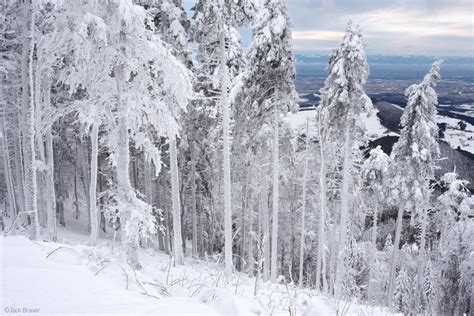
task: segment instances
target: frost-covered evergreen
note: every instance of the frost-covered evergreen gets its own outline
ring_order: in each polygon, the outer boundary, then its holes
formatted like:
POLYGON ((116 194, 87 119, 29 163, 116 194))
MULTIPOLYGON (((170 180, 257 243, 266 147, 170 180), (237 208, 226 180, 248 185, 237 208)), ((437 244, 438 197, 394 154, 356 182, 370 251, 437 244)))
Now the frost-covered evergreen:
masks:
POLYGON ((78 89, 86 89, 90 101, 79 100, 76 110, 81 121, 89 126, 105 124, 108 130, 107 145, 111 152, 111 161, 117 171, 117 204, 125 234, 123 240, 126 244, 130 263, 138 268, 137 250, 140 233, 149 232, 148 228, 153 220, 150 206, 146 206, 138 200, 130 182, 129 169, 130 155, 129 150, 131 138, 135 147, 144 151, 148 160, 154 163, 157 173, 161 166, 160 151, 152 144, 155 133, 161 136, 176 135, 179 128, 176 121, 178 107, 184 108, 190 90, 189 75, 183 64, 172 55, 153 32, 145 10, 128 0, 119 0, 106 3, 92 1, 78 4, 78 2, 64 3, 63 12, 55 30, 49 36, 44 45, 61 53, 52 63, 61 63, 65 55, 69 55, 69 63, 75 68, 73 73, 66 72, 58 78, 69 86, 72 94, 78 89), (127 224, 129 220, 142 223, 144 228, 127 224))
POLYGON ((439 248, 435 257, 436 280, 434 286, 433 312, 441 314, 460 314, 472 307, 472 293, 473 279, 472 252, 474 248, 472 244, 472 238, 474 235, 474 225, 473 218, 474 200, 466 187, 467 182, 458 178, 456 172, 452 172, 444 175, 441 179, 443 185, 447 190, 437 199, 440 205, 438 214, 440 235, 439 244, 439 248))
POLYGON ((374 280, 373 275, 374 266, 376 265, 375 258, 375 254, 377 251, 377 224, 379 213, 379 209, 386 205, 385 201, 387 190, 388 179, 387 179, 390 161, 389 156, 384 153, 379 146, 376 148, 371 150, 369 158, 364 163, 361 170, 364 183, 364 192, 366 195, 371 212, 373 224, 372 227, 372 239, 371 237, 372 248, 369 263, 370 274, 369 272, 368 296, 368 300, 371 301, 372 295, 372 288, 371 284, 374 280))
POLYGON ((417 295, 421 292, 421 276, 424 275, 423 268, 425 245, 425 237, 428 218, 427 210, 431 192, 429 181, 433 179, 435 160, 439 155, 438 134, 438 128, 436 122, 436 112, 437 96, 433 87, 440 78, 439 72, 442 61, 436 61, 431 69, 420 84, 415 84, 409 87, 406 91, 408 102, 403 114, 401 121, 403 127, 399 140, 394 146, 391 156, 393 160, 392 175, 394 188, 392 193, 398 207, 398 212, 394 245, 388 292, 388 305, 390 305, 393 291, 395 271, 397 264, 403 212, 411 213, 412 218, 417 217, 421 225, 420 250, 417 295))
POLYGON ((408 314, 412 313, 414 305, 413 298, 414 291, 413 282, 406 270, 403 267, 399 272, 396 278, 395 285, 395 290, 393 296, 393 302, 396 309, 404 314, 408 314))
POLYGON ((369 70, 359 27, 349 22, 343 39, 339 47, 333 51, 330 57, 328 70, 329 74, 321 91, 321 103, 324 128, 327 129, 328 141, 341 145, 341 164, 342 182, 340 190, 341 199, 339 208, 340 212, 339 229, 337 240, 337 260, 332 261, 338 264, 334 270, 334 291, 336 296, 340 296, 340 291, 343 286, 342 273, 344 266, 347 242, 348 219, 352 201, 350 190, 352 186, 352 173, 355 156, 354 150, 359 146, 360 135, 358 136, 359 123, 357 119, 361 113, 368 113, 372 105, 370 100, 364 91, 363 86, 368 78, 369 70))
MULTIPOLYGON (((243 54, 237 24, 239 20, 236 14, 242 9, 238 3, 213 0, 203 0, 197 2, 194 8, 195 14, 194 38, 198 44, 198 63, 195 70, 197 79, 195 86, 198 95, 191 105, 190 116, 192 125, 201 124, 205 121, 213 123, 216 128, 222 128, 222 133, 214 134, 211 129, 204 132, 204 138, 222 138, 223 154, 222 160, 223 182, 224 226, 225 256, 226 275, 230 276, 233 267, 232 260, 232 200, 231 166, 230 155, 231 147, 230 138, 231 130, 230 121, 232 113, 232 101, 229 96, 235 78, 244 68, 243 54)), ((204 140, 192 136, 194 144, 199 144, 203 151, 207 151, 211 156, 216 156, 215 146, 205 146, 204 140)))
MULTIPOLYGON (((59 247, 40 261, 43 266, 65 266, 53 258, 58 255, 86 256, 81 261, 103 277, 93 278, 94 286, 118 272, 128 291, 140 291, 143 299, 166 298, 187 287, 189 296, 199 296, 199 300, 233 307, 234 296, 253 294, 255 313, 299 312, 306 303, 307 315, 320 307, 314 298, 304 304, 300 298, 309 288, 338 302, 338 313, 352 313, 345 308, 353 304, 387 305, 406 314, 468 314, 473 311, 473 201, 468 184, 451 171, 440 178, 435 171, 438 153, 434 83, 439 80, 439 61, 421 83, 407 89, 408 104, 403 115, 401 136, 390 157, 381 150, 390 150, 385 138, 368 142, 366 114, 376 112, 364 91, 369 71, 360 29, 350 22, 340 45, 330 54, 327 80, 321 90, 321 106, 296 114, 286 115, 297 108, 295 56, 293 52, 289 14, 284 0, 195 0, 191 22, 181 0, 58 0, 26 1, 0 0, 0 227, 5 234, 28 234, 39 241, 29 244, 53 250, 58 242, 89 243, 93 246, 59 247), (252 30, 252 43, 245 49, 240 34, 252 30), (200 269, 206 260, 209 269, 200 269)), ((4 238, 7 244, 23 245, 8 255, 29 247, 18 238, 4 238)), ((15 273, 8 279, 22 281, 21 273, 15 273)), ((47 270, 28 275, 28 282, 47 270)), ((21 264, 30 265, 30 254, 21 264)), ((18 292, 6 290, 10 298, 18 292)), ((456 170, 466 170, 456 162, 456 170)), ((41 283, 46 290, 50 283, 41 283)))
POLYGON ((248 141, 261 125, 273 120, 274 135, 273 156, 273 204, 271 262, 271 280, 275 283, 277 276, 278 226, 279 200, 279 135, 280 113, 285 113, 289 110, 294 110, 296 105, 296 94, 294 85, 295 71, 294 58, 291 43, 290 21, 285 4, 280 0, 266 0, 257 11, 252 29, 253 34, 252 43, 247 54, 248 66, 245 75, 241 92, 243 96, 242 105, 236 116, 236 123, 240 129, 236 131, 241 146, 251 145, 248 141))

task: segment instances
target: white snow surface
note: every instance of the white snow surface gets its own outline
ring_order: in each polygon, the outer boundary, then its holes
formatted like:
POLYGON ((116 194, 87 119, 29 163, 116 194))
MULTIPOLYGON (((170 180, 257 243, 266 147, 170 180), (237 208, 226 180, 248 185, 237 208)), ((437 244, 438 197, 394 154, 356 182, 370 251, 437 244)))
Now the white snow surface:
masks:
POLYGON ((200 302, 197 298, 183 297, 170 297, 166 299, 157 299, 139 293, 131 288, 126 290, 124 273, 116 266, 111 267, 96 276, 97 267, 89 262, 85 255, 89 250, 93 252, 94 248, 72 247, 54 243, 34 242, 22 237, 1 238, 1 246, 2 294, 0 306, 2 313, 7 311, 20 310, 16 315, 28 314, 45 315, 55 314, 62 315, 77 314, 100 315, 106 314, 127 315, 156 315, 187 314, 220 315, 211 307, 200 302), (66 247, 57 251, 48 258, 45 258, 50 252, 59 247, 66 247), (38 309, 37 313, 32 312, 28 313, 25 309, 38 309))
POLYGON ((389 135, 398 135, 395 133, 391 132, 381 124, 380 120, 377 115, 379 111, 372 105, 370 115, 361 114, 359 120, 365 124, 366 132, 367 135, 370 140, 378 139, 378 138, 389 135))
MULTIPOLYGON (((284 118, 285 120, 295 132, 301 133, 305 131, 306 125, 306 121, 308 118, 309 126, 309 135, 317 135, 316 120, 316 110, 306 110, 295 113, 290 113, 284 118)), ((398 135, 395 133, 391 132, 382 125, 377 115, 378 111, 375 107, 371 107, 371 112, 369 116, 362 114, 359 117, 359 121, 365 125, 367 137, 371 140, 376 139, 388 135, 398 135)))
POLYGON ((19 315, 111 315, 271 315, 288 315, 288 307, 295 311, 297 315, 336 315, 338 310, 347 310, 347 315, 393 315, 385 309, 358 305, 351 302, 343 302, 320 296, 310 290, 298 289, 291 284, 285 285, 266 282, 260 284, 258 292, 254 297, 255 280, 237 272, 231 280, 225 280, 223 266, 219 263, 220 257, 209 257, 205 262, 186 258, 186 266, 173 267, 168 256, 152 249, 141 249, 140 255, 143 271, 134 271, 120 258, 122 250, 120 244, 102 240, 100 246, 92 247, 76 243, 85 241, 86 237, 71 233, 62 239, 70 244, 30 241, 24 237, 14 236, 0 238, 1 288, 0 310, 4 313, 19 315))
POLYGON ((474 154, 474 126, 466 121, 466 126, 465 130, 460 130, 458 126, 459 119, 452 118, 445 116, 437 115, 437 123, 446 123, 447 125, 446 131, 444 133, 444 138, 449 144, 452 148, 457 149, 458 147, 464 150, 474 154))

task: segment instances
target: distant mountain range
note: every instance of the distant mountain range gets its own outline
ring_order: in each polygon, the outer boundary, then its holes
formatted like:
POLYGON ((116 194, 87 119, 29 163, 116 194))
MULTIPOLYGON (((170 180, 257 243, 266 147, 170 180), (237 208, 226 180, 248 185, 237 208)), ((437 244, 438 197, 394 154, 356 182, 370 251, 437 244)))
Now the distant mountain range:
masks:
MULTIPOLYGON (((441 57, 433 56, 410 56, 388 55, 368 55, 367 57, 369 63, 395 64, 414 64, 418 65, 431 64, 435 60, 440 59, 440 58, 444 60, 444 64, 469 65, 474 66, 474 57, 452 56, 441 57)), ((297 64, 302 64, 323 63, 327 64, 328 60, 328 54, 308 53, 296 53, 297 64)))
MULTIPOLYGON (((440 57, 420 56, 401 56, 379 55, 368 55, 368 61, 370 68, 370 79, 393 79, 398 80, 403 79, 410 80, 421 79, 429 69, 431 64, 440 57)), ((448 80, 460 80, 468 82, 474 82, 474 57, 449 57, 441 57, 444 61, 441 71, 443 79, 448 80)), ((296 60, 297 76, 301 77, 308 76, 312 76, 318 78, 324 78, 326 75, 326 69, 328 62, 328 55, 322 54, 296 53, 296 60)))

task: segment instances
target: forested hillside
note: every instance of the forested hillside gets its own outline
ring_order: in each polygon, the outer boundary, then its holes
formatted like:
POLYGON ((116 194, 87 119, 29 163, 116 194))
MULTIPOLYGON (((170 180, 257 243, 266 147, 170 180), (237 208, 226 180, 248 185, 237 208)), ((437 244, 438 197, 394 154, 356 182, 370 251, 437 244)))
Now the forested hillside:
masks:
POLYGON ((7 282, 2 282, 2 300, 11 308, 42 303, 43 313, 110 313, 127 314, 184 313, 325 315, 370 314, 367 305, 377 306, 372 314, 469 315, 474 309, 474 200, 465 179, 473 180, 471 160, 457 154, 443 141, 457 139, 457 133, 439 137, 436 84, 443 74, 442 60, 435 60, 421 81, 406 87, 406 105, 395 114, 386 112, 387 128, 400 134, 377 144, 368 128, 378 113, 364 88, 370 73, 362 32, 357 24, 349 21, 339 44, 330 52, 324 85, 318 92, 318 106, 296 125, 288 118, 299 111, 295 87, 296 63, 292 40, 292 26, 285 0, 197 0, 188 13, 180 0, 5 0, 0 3, 0 124, 1 157, 0 184, 2 244, 1 266, 7 282), (71 286, 78 299, 67 311, 62 303, 46 300, 47 293, 62 298, 61 289, 71 286), (100 304, 85 309, 91 289, 99 287, 100 304), (241 30, 252 30, 250 47, 242 46, 241 30), (46 293, 32 291, 28 283, 43 282, 46 293), (148 309, 149 299, 157 299, 162 309, 148 309), (127 291, 134 292, 122 310, 116 304, 127 301, 127 291), (62 270, 69 269, 82 277, 73 278, 62 270), (167 308, 166 298, 182 309, 167 308), (34 243, 11 235, 27 235, 34 243), (110 286, 111 297, 99 285, 110 286), (126 291, 113 284, 126 282, 126 291), (115 272, 103 276, 113 264, 115 272))

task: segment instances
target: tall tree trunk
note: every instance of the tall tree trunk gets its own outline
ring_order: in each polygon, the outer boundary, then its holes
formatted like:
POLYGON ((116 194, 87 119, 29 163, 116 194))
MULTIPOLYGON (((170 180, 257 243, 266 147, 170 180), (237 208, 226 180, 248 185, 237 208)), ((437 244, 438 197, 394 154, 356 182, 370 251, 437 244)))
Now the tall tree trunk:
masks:
POLYGON ((198 214, 199 223, 198 228, 198 239, 199 255, 200 257, 204 257, 205 250, 204 239, 204 225, 205 217, 204 206, 202 202, 199 203, 200 206, 198 214))
POLYGON ((173 220, 173 243, 174 259, 174 263, 180 265, 184 264, 182 243, 181 224, 180 196, 179 189, 179 180, 177 154, 176 135, 170 135, 169 145, 170 149, 171 182, 172 190, 172 198, 173 220))
MULTIPOLYGON (((152 168, 152 162, 147 158, 147 154, 144 153, 143 165, 144 173, 144 189, 145 199, 146 203, 150 206, 151 212, 155 217, 156 221, 160 226, 161 216, 156 214, 153 208, 154 206, 153 195, 153 191, 152 168)), ((161 250, 162 248, 161 240, 160 235, 160 229, 156 233, 158 241, 158 245, 157 249, 161 250)), ((156 247, 156 244, 153 246, 156 247)))
MULTIPOLYGON (((231 184, 230 161, 230 141, 229 137, 230 127, 230 119, 228 93, 229 83, 226 61, 225 42, 225 30, 223 16, 222 21, 220 39, 220 62, 221 98, 223 121, 223 156, 224 188, 224 236, 225 270, 227 277, 231 276, 233 268, 232 247, 232 221, 231 198, 231 184)), ((220 4, 224 4, 223 0, 220 4)))
POLYGON ((344 143, 344 149, 342 177, 341 200, 340 228, 339 232, 337 262, 336 271, 335 294, 336 298, 342 298, 341 293, 343 285, 343 274, 346 252, 347 230, 347 218, 349 210, 349 198, 351 183, 352 153, 352 141, 351 143, 352 122, 348 122, 346 127, 344 143))
POLYGON ((99 215, 97 209, 97 185, 98 163, 98 141, 99 125, 97 122, 92 124, 90 137, 91 139, 91 150, 90 173, 89 198, 90 200, 89 204, 90 208, 90 220, 91 224, 90 239, 92 244, 96 243, 99 236, 99 215))
POLYGON ((144 170, 145 190, 144 189, 146 201, 150 206, 153 206, 153 190, 152 169, 152 162, 148 160, 147 159, 145 154, 144 165, 144 170))
MULTIPOLYGON (((263 266, 263 280, 268 282, 270 275, 270 227, 269 218, 268 201, 267 182, 263 179, 261 196, 262 202, 262 224, 263 246, 264 259, 263 266)), ((262 174, 262 180, 264 177, 262 174)))
POLYGON ((391 260, 391 263, 389 277, 389 283, 387 291, 387 306, 390 307, 392 306, 393 293, 394 289, 395 277, 396 269, 398 265, 399 249, 400 240, 403 216, 403 208, 399 207, 397 216, 395 236, 391 260))
MULTIPOLYGON (((45 157, 47 168, 45 180, 46 184, 47 199, 47 224, 49 235, 50 240, 57 241, 56 207, 56 199, 54 177, 54 157, 53 144, 52 127, 51 125, 46 129, 45 136, 45 157)), ((51 90, 51 79, 47 73, 44 79, 44 108, 49 110, 51 107, 51 98, 50 94, 51 90)))
MULTIPOLYGON (((116 65, 114 68, 114 73, 116 78, 118 111, 119 115, 118 130, 118 143, 116 157, 117 184, 118 194, 123 203, 129 203, 132 199, 132 188, 130 180, 129 167, 130 163, 129 148, 129 136, 126 112, 126 106, 122 99, 124 79, 124 72, 123 65, 116 65)), ((127 250, 127 261, 134 269, 140 269, 140 265, 138 259, 138 254, 139 238, 136 236, 127 236, 124 228, 130 217, 129 210, 123 209, 120 211, 122 231, 122 242, 127 250)))
POLYGON ((158 238, 160 250, 164 251, 167 253, 169 253, 167 238, 167 229, 168 229, 167 225, 166 214, 167 214, 164 199, 165 195, 163 191, 163 182, 166 181, 166 177, 164 175, 165 170, 163 167, 160 172, 164 174, 158 176, 157 181, 156 189, 158 198, 156 200, 157 207, 161 210, 162 214, 159 217, 158 223, 164 227, 158 231, 158 238))
POLYGON ((31 0, 26 0, 24 4, 23 29, 23 41, 21 67, 22 87, 22 106, 24 110, 24 128, 23 133, 25 180, 25 210, 31 215, 32 225, 31 238, 34 239, 38 238, 40 231, 37 204, 37 182, 35 148, 35 118, 33 82, 33 64, 34 42, 34 15, 31 0))
MULTIPOLYGON (((35 91, 34 95, 35 113, 35 130, 38 131, 35 135, 37 161, 41 161, 46 166, 45 147, 45 143, 40 128, 42 121, 41 113, 42 113, 44 105, 41 98, 42 94, 44 95, 46 89, 44 80, 41 77, 43 72, 39 68, 34 73, 34 87, 33 91, 35 91)), ((48 194, 46 184, 47 175, 46 174, 47 170, 38 170, 37 177, 37 183, 38 195, 37 206, 41 226, 46 227, 48 200, 48 194)))
POLYGON ((56 212, 56 199, 54 179, 54 161, 53 142, 53 138, 52 134, 51 127, 49 127, 46 132, 46 152, 47 174, 46 183, 48 195, 48 205, 47 209, 48 213, 47 215, 50 240, 55 241, 57 240, 57 235, 56 212))
MULTIPOLYGON (((98 162, 97 160, 98 166, 98 180, 99 192, 102 192, 103 190, 101 167, 100 161, 101 162, 100 156, 98 156, 98 162)), ((105 233, 106 231, 106 219, 103 210, 100 210, 100 218, 99 225, 101 230, 105 233)), ((103 205, 103 198, 102 196, 99 200, 99 205, 103 205)))
MULTIPOLYGON (((248 236, 247 245, 247 256, 248 270, 247 270, 249 277, 253 277, 254 272, 255 268, 255 265, 253 253, 253 218, 254 214, 253 209, 253 205, 248 205, 247 209, 248 209, 249 212, 248 217, 249 220, 247 236, 248 236)), ((247 203, 250 204, 252 203, 247 203)))
POLYGON ((372 244, 369 262, 369 274, 368 291, 367 289, 368 297, 368 302, 372 302, 373 298, 374 286, 374 275, 375 261, 375 257, 377 249, 376 245, 377 231, 377 218, 378 216, 377 207, 375 207, 373 213, 373 217, 372 244))
POLYGON ((60 225, 64 227, 66 226, 65 222, 64 211, 64 201, 62 183, 60 180, 61 178, 61 164, 57 164, 56 176, 56 180, 58 196, 57 203, 56 202, 57 213, 59 220, 60 225))
POLYGON ((87 145, 86 147, 86 142, 81 142, 79 149, 79 167, 80 177, 79 177, 83 193, 84 193, 84 199, 86 203, 86 209, 88 214, 87 219, 88 217, 88 231, 90 235, 91 229, 91 213, 90 196, 89 192, 90 188, 90 169, 89 162, 90 164, 89 153, 89 149, 87 145))
POLYGON ((273 152, 273 204, 272 202, 273 209, 272 230, 271 265, 271 280, 274 284, 277 279, 277 275, 278 271, 277 266, 278 235, 278 222, 279 200, 279 110, 275 104, 274 115, 274 129, 273 152))
POLYGON ((16 204, 13 182, 9 154, 8 142, 5 119, 6 114, 4 109, 4 111, 2 122, 2 141, 4 164, 3 163, 4 168, 6 185, 7 185, 7 194, 8 204, 10 211, 10 216, 14 219, 18 212, 16 204))
POLYGON ((303 287, 303 279, 304 257, 305 233, 305 225, 306 207, 307 175, 308 171, 309 149, 309 133, 308 118, 306 124, 306 140, 305 144, 304 165, 303 175, 302 192, 302 197, 301 220, 301 234, 300 247, 299 274, 298 283, 299 287, 303 287))
POLYGON ((334 295, 335 289, 335 277, 337 261, 337 232, 336 215, 334 215, 332 228, 330 232, 330 236, 328 240, 330 240, 334 241, 329 244, 330 246, 330 256, 328 264, 328 268, 329 270, 328 272, 330 293, 334 295))
POLYGON ((20 135, 21 133, 18 129, 18 133, 13 132, 14 154, 15 190, 15 197, 16 197, 18 213, 22 213, 25 212, 25 196, 24 192, 25 188, 24 183, 24 175, 23 171, 24 169, 22 149, 21 143, 21 139, 20 135))
POLYGON ((196 200, 196 148, 195 141, 191 139, 191 171, 190 169, 191 177, 191 199, 190 204, 191 202, 192 224, 192 255, 194 258, 198 258, 198 238, 197 223, 196 200))
MULTIPOLYGON (((321 117, 319 112, 318 117, 318 130, 320 162, 319 182, 320 190, 320 204, 318 226, 318 233, 317 237, 318 241, 317 255, 316 272, 316 289, 320 290, 321 283, 321 279, 326 280, 326 276, 322 268, 323 264, 324 254, 324 233, 325 223, 326 201, 327 201, 326 194, 326 169, 324 147, 324 138, 322 134, 323 132, 321 126, 321 117)), ((323 292, 325 292, 324 285, 323 283, 323 292)))
POLYGON ((428 218, 426 208, 422 206, 421 213, 421 217, 420 219, 421 223, 420 242, 418 263, 417 280, 416 295, 415 306, 421 307, 424 293, 424 281, 425 259, 426 237, 427 222, 428 218))

